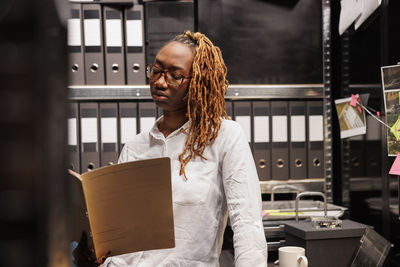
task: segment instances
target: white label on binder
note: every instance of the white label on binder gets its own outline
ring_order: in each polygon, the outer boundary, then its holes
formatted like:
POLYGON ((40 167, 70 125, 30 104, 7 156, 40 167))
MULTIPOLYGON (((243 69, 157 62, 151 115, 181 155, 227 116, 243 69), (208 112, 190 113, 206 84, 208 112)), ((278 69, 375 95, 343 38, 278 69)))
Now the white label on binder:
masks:
POLYGON ((67 42, 68 46, 81 46, 82 42, 81 41, 81 31, 80 20, 79 18, 77 19, 68 19, 68 23, 67 28, 68 29, 67 42))
POLYGON ((85 19, 84 22, 84 30, 85 46, 101 46, 101 33, 100 20, 98 19, 85 19))
POLYGON ((236 116, 236 119, 235 119, 241 126, 244 131, 246 136, 248 140, 248 142, 251 142, 251 129, 250 116, 236 116))
POLYGON ((126 143, 135 136, 137 131, 136 128, 136 118, 130 117, 132 118, 126 117, 128 118, 121 118, 121 143, 124 144, 126 143))
POLYGON ((115 118, 101 118, 101 139, 102 143, 117 143, 117 119, 115 118))
POLYGON ((122 47, 122 39, 121 24, 121 20, 119 19, 109 19, 107 20, 106 21, 106 46, 109 47, 122 47))
POLYGON ((294 142, 305 142, 306 140, 306 135, 305 116, 303 115, 294 115, 290 117, 291 119, 291 132, 290 130, 291 136, 291 141, 294 142))
POLYGON ((77 145, 77 127, 76 122, 77 124, 76 118, 69 118, 68 121, 68 145, 74 146, 77 145))
POLYGON ((97 143, 98 138, 97 137, 97 118, 82 118, 81 121, 82 139, 82 143, 97 143))
POLYGON ((144 117, 140 118, 140 131, 142 132, 146 132, 150 131, 153 126, 155 122, 155 118, 153 117, 144 117))
POLYGON ((281 116, 272 116, 272 142, 287 142, 287 116, 285 115, 281 116))
POLYGON ((314 141, 322 141, 324 140, 323 133, 323 116, 321 115, 310 115, 309 118, 309 141, 313 142, 314 141))
POLYGON ((254 119, 254 142, 257 143, 262 143, 269 142, 269 117, 267 116, 255 116, 254 119))
POLYGON ((142 20, 127 20, 126 25, 127 47, 128 46, 135 46, 142 47, 143 45, 142 20))

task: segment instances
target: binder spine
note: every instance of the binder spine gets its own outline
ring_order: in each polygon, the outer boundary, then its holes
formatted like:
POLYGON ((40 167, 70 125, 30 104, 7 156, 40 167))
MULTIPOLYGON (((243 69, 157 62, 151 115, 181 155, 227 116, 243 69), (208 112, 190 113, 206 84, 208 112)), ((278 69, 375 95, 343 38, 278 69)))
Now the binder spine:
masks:
POLYGON ((127 83, 130 85, 139 85, 146 84, 145 63, 144 35, 143 10, 143 5, 135 5, 129 9, 125 9, 125 35, 126 37, 125 41, 126 63, 127 83))
POLYGON ((111 165, 117 163, 118 157, 117 119, 117 103, 101 103, 100 106, 101 121, 100 119, 101 129, 101 166, 111 165))
POLYGON ((228 117, 230 117, 232 120, 233 116, 232 105, 232 101, 228 101, 227 99, 226 104, 226 110, 228 117))
POLYGON ((324 178, 324 132, 323 109, 323 101, 309 101, 308 104, 308 174, 309 178, 324 178))
POLYGON ((260 102, 253 102, 253 132, 254 148, 253 153, 256 166, 259 178, 259 180, 265 181, 271 179, 270 141, 270 109, 269 102, 265 101, 260 102))
POLYGON ((123 20, 122 11, 119 7, 106 6, 105 5, 103 9, 105 22, 104 24, 105 54, 105 64, 106 78, 107 84, 112 85, 121 85, 125 84, 125 61, 123 41, 123 20))
POLYGON ((85 85, 85 68, 84 64, 83 37, 83 31, 82 29, 83 25, 83 21, 81 4, 77 3, 71 4, 70 17, 68 20, 67 30, 68 32, 68 44, 67 42, 68 50, 69 72, 69 85, 85 85))
POLYGON ((78 103, 71 103, 69 104, 68 129, 68 140, 69 160, 70 164, 69 169, 79 173, 81 172, 80 163, 80 138, 79 133, 80 129, 79 124, 79 108, 78 103))
POLYGON ((275 101, 271 103, 271 109, 272 131, 271 158, 272 170, 271 179, 278 180, 287 180, 289 177, 289 159, 288 136, 288 103, 285 101, 275 101))
POLYGON ((99 138, 98 107, 98 103, 82 103, 80 111, 81 113, 81 142, 82 140, 81 166, 82 172, 90 171, 100 166, 100 158, 98 145, 99 143, 99 138))
POLYGON ((122 146, 128 142, 131 139, 138 133, 137 129, 139 129, 138 127, 137 112, 137 106, 136 102, 132 102, 128 103, 120 103, 119 107, 120 111, 119 110, 120 116, 120 140, 121 144, 120 149, 122 149, 122 146))
POLYGON ((154 103, 152 102, 140 102, 142 103, 138 103, 139 109, 139 126, 140 132, 145 132, 150 131, 150 130, 153 126, 155 122, 156 116, 156 107, 154 103))
POLYGON ((235 102, 233 103, 234 111, 234 120, 240 124, 246 136, 250 146, 252 147, 252 141, 251 120, 251 102, 245 101, 247 102, 235 102))
POLYGON ((105 85, 104 62, 104 57, 102 23, 102 19, 101 4, 83 4, 84 25, 85 55, 85 67, 86 83, 90 85, 105 85))
POLYGON ((290 134, 290 179, 303 179, 307 178, 307 162, 306 139, 306 107, 305 102, 295 101, 289 102, 290 116, 290 126, 289 130, 290 134))

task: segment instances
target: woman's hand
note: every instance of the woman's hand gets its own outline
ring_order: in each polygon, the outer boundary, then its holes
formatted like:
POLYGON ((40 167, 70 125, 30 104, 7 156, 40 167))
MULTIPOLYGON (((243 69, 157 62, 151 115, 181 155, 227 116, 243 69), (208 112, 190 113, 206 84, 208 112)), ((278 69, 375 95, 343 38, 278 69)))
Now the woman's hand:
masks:
POLYGON ((88 240, 86 232, 82 232, 81 240, 76 248, 73 252, 74 260, 74 264, 75 264, 79 267, 96 267, 102 264, 109 255, 110 255, 111 251, 110 251, 105 255, 104 255, 98 259, 97 260, 93 249, 89 248, 88 244, 88 240))

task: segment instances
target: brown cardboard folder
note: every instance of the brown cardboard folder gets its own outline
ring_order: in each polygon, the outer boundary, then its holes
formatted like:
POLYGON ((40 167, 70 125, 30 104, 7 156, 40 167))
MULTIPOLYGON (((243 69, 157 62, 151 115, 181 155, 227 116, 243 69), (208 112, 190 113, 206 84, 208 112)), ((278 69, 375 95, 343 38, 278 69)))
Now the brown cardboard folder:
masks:
POLYGON ((155 249, 170 248, 175 247, 173 217, 170 158, 156 158, 113 165, 100 168, 80 175, 71 171, 69 172, 82 181, 85 198, 96 256, 100 257, 110 251, 112 256, 139 251, 155 249))

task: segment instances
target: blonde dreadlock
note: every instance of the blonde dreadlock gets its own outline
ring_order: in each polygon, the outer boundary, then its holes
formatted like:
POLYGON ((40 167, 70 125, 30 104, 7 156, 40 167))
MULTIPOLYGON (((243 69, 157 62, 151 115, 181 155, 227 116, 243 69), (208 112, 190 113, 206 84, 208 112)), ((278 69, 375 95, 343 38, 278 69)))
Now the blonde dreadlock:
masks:
POLYGON ((180 171, 180 175, 183 174, 186 180, 185 167, 191 159, 197 156, 206 159, 203 155, 206 145, 211 143, 217 138, 221 123, 221 118, 228 118, 226 111, 225 101, 224 97, 226 94, 228 83, 226 78, 227 70, 219 48, 215 46, 203 33, 186 31, 185 33, 177 36, 170 42, 178 42, 188 46, 194 50, 195 48, 195 54, 192 66, 192 76, 187 95, 187 114, 189 122, 187 127, 188 135, 183 152, 179 156, 179 160, 181 164, 180 171))

